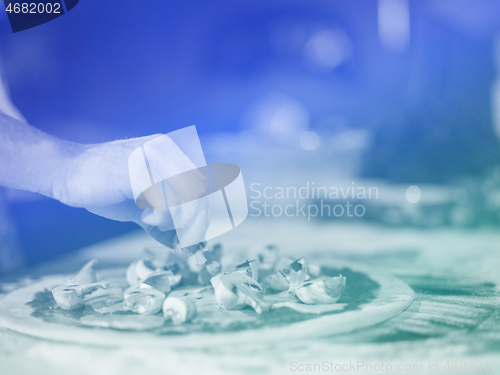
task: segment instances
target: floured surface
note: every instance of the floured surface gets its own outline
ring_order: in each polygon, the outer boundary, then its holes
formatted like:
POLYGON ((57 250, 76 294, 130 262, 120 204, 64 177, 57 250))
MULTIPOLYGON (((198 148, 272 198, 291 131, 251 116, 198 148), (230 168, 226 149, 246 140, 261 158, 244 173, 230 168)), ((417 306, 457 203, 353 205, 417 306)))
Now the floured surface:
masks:
MULTIPOLYGON (((309 363, 363 361, 391 363, 421 363, 449 361, 493 361, 500 352, 500 300, 498 292, 500 261, 500 233, 485 230, 465 232, 445 229, 429 230, 385 228, 371 225, 317 224, 301 222, 273 223, 273 231, 250 218, 246 224, 223 237, 227 247, 236 247, 240 243, 276 243, 283 251, 313 259, 342 259, 355 264, 370 263, 377 271, 374 278, 392 274, 410 286, 415 292, 414 302, 401 313, 379 324, 361 320, 367 326, 341 333, 320 332, 320 337, 306 326, 299 337, 293 338, 282 333, 280 340, 262 341, 262 329, 238 332, 238 340, 229 340, 226 334, 211 335, 178 335, 173 346, 160 345, 154 335, 135 332, 134 339, 119 345, 103 342, 98 345, 83 345, 79 343, 68 343, 73 334, 71 330, 61 329, 56 340, 41 339, 36 325, 22 333, 0 328, 0 365, 10 374, 34 374, 67 375, 94 374, 117 375, 155 373, 178 374, 291 374, 290 362, 309 363)), ((47 275, 59 272, 74 273, 89 259, 98 257, 104 269, 116 263, 123 267, 141 255, 140 244, 149 241, 145 234, 122 237, 87 248, 65 259, 45 265, 36 275, 47 275)), ((350 329, 345 321, 340 324, 318 323, 322 329, 350 329)), ((1 286, 5 294, 32 281, 1 286)), ((105 330, 111 336, 125 333, 114 330, 105 330)), ((437 373, 450 374, 441 368, 437 373)), ((91 328, 97 332, 103 328, 91 328)))

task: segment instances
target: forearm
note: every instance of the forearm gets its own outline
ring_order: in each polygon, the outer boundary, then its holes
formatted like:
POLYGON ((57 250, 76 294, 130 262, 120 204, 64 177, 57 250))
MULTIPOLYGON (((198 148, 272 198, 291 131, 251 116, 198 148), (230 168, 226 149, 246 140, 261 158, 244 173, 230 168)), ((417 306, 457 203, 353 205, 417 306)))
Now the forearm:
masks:
POLYGON ((61 189, 59 185, 65 183, 64 175, 71 169, 71 161, 79 151, 79 144, 59 140, 23 122, 19 121, 0 112, 0 186, 37 192, 50 197, 54 197, 54 192, 61 189))

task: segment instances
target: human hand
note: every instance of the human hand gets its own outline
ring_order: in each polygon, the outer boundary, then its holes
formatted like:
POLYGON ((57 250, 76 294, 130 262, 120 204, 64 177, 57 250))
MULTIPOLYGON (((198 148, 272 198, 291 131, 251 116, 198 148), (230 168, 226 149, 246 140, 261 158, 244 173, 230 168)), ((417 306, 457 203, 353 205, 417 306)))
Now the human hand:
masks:
MULTIPOLYGON (((199 200, 210 192, 210 180, 204 177, 189 159, 169 137, 163 136, 166 143, 157 148, 151 155, 163 171, 165 176, 175 175, 179 171, 193 170, 186 179, 181 179, 181 183, 169 185, 168 180, 164 183, 168 199, 183 203, 180 212, 176 212, 176 223, 175 227, 169 211, 142 210, 135 203, 129 173, 129 156, 137 148, 161 135, 145 137, 92 145, 85 145, 59 140, 21 121, 15 119, 2 112, 0 107, 0 186, 31 191, 51 197, 71 206, 84 208, 100 216, 119 221, 132 221, 138 224, 157 240, 170 247, 175 247, 177 235, 193 244, 197 244, 204 238, 210 219, 205 200, 199 200)), ((183 253, 195 252, 198 246, 191 249, 182 248, 183 253)))
MULTIPOLYGON (((168 207, 166 211, 152 210, 144 210, 138 207, 135 203, 130 181, 128 161, 129 155, 137 148, 160 135, 151 136, 93 145, 78 145, 69 163, 65 163, 65 171, 61 174, 61 178, 54 182, 53 191, 53 197, 70 206, 81 207, 100 216, 119 221, 132 221, 138 224, 160 243, 170 247, 175 247, 177 243, 176 232, 168 207)), ((177 230, 182 231, 183 235, 199 237, 199 233, 205 234, 210 219, 208 210, 204 201, 199 199, 184 204, 177 230)), ((210 187, 209 181, 200 174, 195 174, 185 185, 165 186, 171 196, 182 196, 189 187, 190 196, 202 197, 206 195, 210 187)), ((190 169, 195 168, 193 164, 185 154, 172 142, 167 149, 162 148, 163 167, 175 169, 181 168, 190 169)))

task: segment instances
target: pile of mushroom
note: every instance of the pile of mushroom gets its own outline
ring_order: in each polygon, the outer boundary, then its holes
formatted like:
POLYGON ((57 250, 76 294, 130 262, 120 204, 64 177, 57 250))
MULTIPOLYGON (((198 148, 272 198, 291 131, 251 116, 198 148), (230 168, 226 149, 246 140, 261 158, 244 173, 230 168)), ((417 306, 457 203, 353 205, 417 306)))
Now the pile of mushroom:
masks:
POLYGON ((256 313, 261 314, 273 308, 273 300, 272 295, 285 297, 294 304, 319 305, 335 304, 341 297, 346 285, 346 277, 336 277, 320 278, 319 266, 309 265, 305 258, 295 259, 280 255, 276 247, 269 246, 259 250, 254 259, 222 267, 222 246, 218 244, 209 248, 204 248, 202 253, 205 263, 201 265, 179 255, 171 249, 166 248, 148 249, 142 258, 130 264, 126 272, 127 288, 119 287, 111 287, 105 292, 96 292, 97 289, 107 289, 110 284, 104 281, 98 282, 93 268, 98 261, 93 260, 86 264, 78 274, 63 284, 53 289, 52 293, 57 304, 64 310, 76 310, 88 305, 98 313, 128 312, 153 315, 161 313, 174 324, 181 324, 192 320, 196 315, 196 300, 204 297, 198 293, 182 293, 182 287, 195 286, 213 289, 213 295, 219 306, 225 310, 233 310, 251 307, 256 313), (171 293, 179 288, 180 293, 171 293))

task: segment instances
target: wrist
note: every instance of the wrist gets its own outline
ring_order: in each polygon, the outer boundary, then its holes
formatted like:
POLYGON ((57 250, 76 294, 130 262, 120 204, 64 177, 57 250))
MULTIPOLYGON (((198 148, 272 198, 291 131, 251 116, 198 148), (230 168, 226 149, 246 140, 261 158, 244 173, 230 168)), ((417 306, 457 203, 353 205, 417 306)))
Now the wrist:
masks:
POLYGON ((72 142, 64 141, 53 138, 48 146, 48 151, 47 155, 49 155, 45 175, 41 180, 43 183, 39 192, 42 194, 58 200, 66 204, 71 205, 71 183, 73 176, 77 173, 80 157, 88 146, 72 142))

